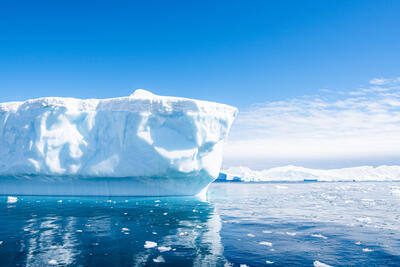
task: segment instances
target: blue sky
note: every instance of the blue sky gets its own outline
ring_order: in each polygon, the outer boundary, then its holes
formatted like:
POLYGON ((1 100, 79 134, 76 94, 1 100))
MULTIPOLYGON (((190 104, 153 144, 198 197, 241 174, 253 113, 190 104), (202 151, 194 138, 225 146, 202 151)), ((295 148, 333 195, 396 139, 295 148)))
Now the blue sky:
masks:
POLYGON ((189 97, 225 103, 239 107, 240 114, 233 127, 225 154, 224 166, 247 165, 256 169, 291 164, 320 168, 349 167, 363 165, 398 164, 400 157, 400 111, 400 1, 265 1, 14 1, 0 2, 0 102, 47 96, 63 96, 83 98, 103 98, 129 95, 137 88, 147 89, 157 94, 189 97))
POLYGON ((127 95, 137 88, 148 89, 158 94, 183 96, 227 103, 243 108, 257 102, 272 101, 314 93, 323 88, 334 90, 352 90, 376 77, 394 77, 399 74, 400 50, 400 1, 359 1, 106 1, 2 1, 0 11, 0 101, 19 100, 43 96, 97 97, 101 98, 127 95))

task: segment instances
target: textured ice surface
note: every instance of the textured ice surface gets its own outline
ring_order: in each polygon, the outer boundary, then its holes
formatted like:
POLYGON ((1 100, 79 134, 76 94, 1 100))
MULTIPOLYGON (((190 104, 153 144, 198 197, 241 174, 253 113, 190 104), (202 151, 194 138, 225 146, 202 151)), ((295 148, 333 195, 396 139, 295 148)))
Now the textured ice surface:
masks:
POLYGON ((221 171, 227 175, 227 180, 231 180, 238 176, 243 181, 302 181, 307 180, 330 181, 396 181, 400 180, 400 166, 378 166, 380 167, 365 166, 348 168, 324 170, 318 169, 310 169, 302 167, 291 166, 273 168, 259 171, 251 169, 247 167, 232 167, 221 171))
POLYGON ((222 158, 222 146, 237 112, 236 108, 222 104, 181 98, 158 96, 144 90, 137 90, 131 96, 111 99, 89 99, 85 100, 54 97, 34 99, 23 102, 0 103, 0 176, 8 178, 0 178, 2 193, 51 194, 118 194, 121 190, 121 195, 138 194, 143 191, 143 195, 184 194, 192 194, 197 193, 219 175, 222 158), (61 189, 54 186, 57 182, 65 183, 61 189), (160 184, 153 192, 151 184, 160 184), (134 187, 136 191, 132 192, 128 189, 134 187), (187 183, 178 189, 180 183, 187 183), (163 193, 163 187, 168 189, 163 193))

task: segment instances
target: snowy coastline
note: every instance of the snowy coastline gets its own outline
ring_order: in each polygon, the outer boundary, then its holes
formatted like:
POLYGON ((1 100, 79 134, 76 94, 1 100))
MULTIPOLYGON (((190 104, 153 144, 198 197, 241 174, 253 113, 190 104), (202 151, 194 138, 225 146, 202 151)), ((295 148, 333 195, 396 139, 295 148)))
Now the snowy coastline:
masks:
POLYGON ((262 170, 253 170, 247 167, 231 167, 221 171, 219 181, 254 182, 311 182, 315 181, 322 182, 334 182, 338 181, 349 182, 358 181, 356 182, 367 181, 400 181, 400 166, 377 166, 379 167, 365 166, 348 168, 323 170, 321 169, 312 169, 290 165, 288 166, 280 167, 262 170))

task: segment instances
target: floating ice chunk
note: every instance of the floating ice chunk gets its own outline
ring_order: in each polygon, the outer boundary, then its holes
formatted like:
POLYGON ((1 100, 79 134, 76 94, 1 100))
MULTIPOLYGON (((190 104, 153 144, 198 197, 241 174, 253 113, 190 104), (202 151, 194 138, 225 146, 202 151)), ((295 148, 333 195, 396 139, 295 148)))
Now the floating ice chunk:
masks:
POLYGON ((354 244, 358 245, 361 245, 361 242, 359 241, 354 244))
POLYGON ((81 233, 84 231, 80 229, 79 229, 77 230, 76 231, 76 232, 81 233))
POLYGON ((126 232, 130 230, 129 228, 122 228, 121 230, 122 232, 126 232))
POLYGON ((54 259, 50 260, 48 262, 49 265, 58 265, 58 262, 54 259))
POLYGON ((256 236, 254 234, 250 233, 246 235, 253 238, 256 236))
POLYGON ((64 202, 61 200, 56 201, 59 203, 60 203, 64 202))
POLYGON ((163 213, 164 217, 165 216, 169 214, 166 212, 163 213))
POLYGON ((373 250, 368 248, 363 248, 362 251, 364 252, 368 252, 366 253, 370 252, 373 252, 373 250))
POLYGON ((366 224, 371 223, 372 219, 371 221, 371 218, 367 217, 362 217, 364 218, 356 218, 356 220, 362 223, 368 223, 366 224))
POLYGON ((294 232, 286 232, 287 235, 291 236, 295 236, 298 234, 294 232))
POLYGON ((161 255, 156 258, 152 260, 154 261, 152 262, 160 263, 164 263, 165 261, 165 260, 161 255))
POLYGON ((172 248, 169 246, 162 246, 158 247, 158 249, 161 253, 164 252, 170 251, 172 248))
POLYGON ((272 243, 270 242, 263 241, 258 243, 261 245, 263 245, 267 246, 272 247, 272 243))
POLYGON ((240 267, 250 267, 248 265, 244 264, 240 264, 240 267))
POLYGON ((8 195, 7 202, 8 203, 15 203, 19 200, 18 199, 17 197, 9 196, 8 195))
POLYGON ((273 264, 275 262, 267 260, 266 259, 266 264, 273 264))
POLYGON ((400 187, 392 187, 391 191, 392 189, 392 194, 399 195, 400 195, 400 187))
POLYGON ((324 239, 328 239, 329 238, 320 234, 313 234, 310 236, 324 239))
POLYGON ((3 241, 0 241, 0 245, 4 244, 3 243, 3 241))
POLYGON ((261 231, 266 234, 268 234, 272 233, 272 231, 266 230, 261 231))
POLYGON ((144 248, 152 248, 157 247, 157 243, 155 242, 149 241, 145 241, 144 248))
POLYGON ((278 185, 274 187, 279 190, 286 189, 289 187, 285 186, 278 185))
POLYGON ((319 261, 314 261, 314 264, 313 262, 314 267, 333 267, 330 265, 326 264, 319 261))

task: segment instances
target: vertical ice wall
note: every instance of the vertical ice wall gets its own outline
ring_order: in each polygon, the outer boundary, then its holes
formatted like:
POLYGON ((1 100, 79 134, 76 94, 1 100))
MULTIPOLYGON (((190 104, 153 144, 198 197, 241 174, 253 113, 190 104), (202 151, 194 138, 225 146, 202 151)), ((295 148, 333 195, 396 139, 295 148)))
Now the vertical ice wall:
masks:
POLYGON ((165 176, 171 175, 180 176, 188 175, 193 176, 201 173, 216 177, 220 169, 222 158, 222 146, 237 112, 236 108, 223 104, 173 97, 158 96, 143 90, 137 90, 132 96, 102 100, 96 99, 83 100, 70 98, 42 98, 20 102, 0 103, 0 175, 30 175, 106 177, 165 176))

